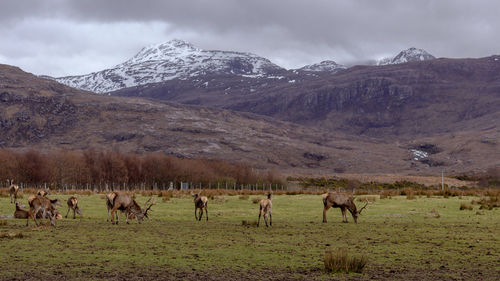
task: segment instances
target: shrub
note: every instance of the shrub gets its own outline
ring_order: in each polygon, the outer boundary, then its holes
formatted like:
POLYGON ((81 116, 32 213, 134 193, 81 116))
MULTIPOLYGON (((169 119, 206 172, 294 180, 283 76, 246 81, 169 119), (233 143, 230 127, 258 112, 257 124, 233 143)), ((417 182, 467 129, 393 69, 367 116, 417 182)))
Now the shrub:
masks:
POLYGON ((361 273, 363 269, 367 263, 367 258, 364 256, 349 256, 345 248, 341 248, 334 252, 334 251, 330 249, 326 250, 325 254, 324 261, 325 270, 329 272, 343 272, 347 273, 352 272, 361 273))

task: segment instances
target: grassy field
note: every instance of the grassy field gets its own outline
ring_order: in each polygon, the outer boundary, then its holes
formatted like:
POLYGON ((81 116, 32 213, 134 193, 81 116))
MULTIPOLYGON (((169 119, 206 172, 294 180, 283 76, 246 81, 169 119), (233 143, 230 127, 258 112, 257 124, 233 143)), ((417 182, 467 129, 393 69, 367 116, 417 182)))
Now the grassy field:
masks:
MULTIPOLYGON (((429 198, 423 197, 409 200, 401 196, 377 200, 368 206, 355 225, 349 214, 349 224, 342 223, 339 209, 330 209, 327 224, 322 223, 322 203, 319 195, 280 195, 273 198, 273 226, 256 228, 252 223, 257 220, 258 206, 252 199, 265 196, 216 196, 209 201, 209 221, 195 221, 193 200, 187 196, 164 201, 158 196, 149 219, 140 224, 134 220, 127 226, 122 215, 118 226, 106 222, 106 209, 103 195, 91 195, 78 195, 84 218, 58 220, 56 227, 43 226, 35 227, 32 220, 27 228, 24 220, 0 219, 0 279, 7 280, 21 279, 86 280, 92 279, 119 280, 177 279, 186 280, 292 280, 296 279, 345 280, 498 280, 500 273, 500 209, 480 210, 476 204, 473 210, 459 210, 460 203, 470 203, 472 197, 429 198), (337 250, 345 247, 350 255, 365 256, 368 262, 362 273, 328 273, 324 271, 323 258, 327 249, 337 250), (242 225, 243 220, 249 221, 250 225, 242 225)), ((15 207, 4 196, 0 201, 0 215, 12 215, 15 207)), ((71 195, 50 195, 63 201, 71 195)), ((148 197, 137 196, 137 201, 143 204, 148 197)), ((66 205, 58 208, 65 215, 66 205)), ((21 201, 26 205, 26 194, 21 201)))

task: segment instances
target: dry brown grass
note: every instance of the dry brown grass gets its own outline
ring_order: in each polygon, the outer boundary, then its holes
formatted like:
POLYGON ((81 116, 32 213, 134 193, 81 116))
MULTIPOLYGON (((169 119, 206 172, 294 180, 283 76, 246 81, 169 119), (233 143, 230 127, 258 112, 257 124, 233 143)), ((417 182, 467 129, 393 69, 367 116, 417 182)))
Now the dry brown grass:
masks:
POLYGON ((9 233, 2 233, 4 232, 0 233, 0 239, 8 239, 21 238, 28 237, 21 232, 12 233, 8 232, 9 233))
POLYGON ((459 206, 459 210, 473 210, 473 206, 471 204, 467 203, 461 203, 460 208, 459 206))
POLYGON ((239 198, 241 200, 248 200, 249 199, 249 195, 240 195, 239 198))
POLYGON ((363 202, 368 202, 372 203, 376 201, 377 200, 377 196, 369 195, 364 195, 362 196, 358 196, 356 199, 356 201, 363 202))
POLYGON ((365 256, 352 256, 348 255, 346 248, 341 248, 336 251, 330 249, 326 250, 324 258, 324 262, 325 270, 329 272, 343 272, 347 273, 352 272, 361 273, 366 264, 368 260, 365 256))
POLYGON ((261 199, 256 197, 252 199, 252 203, 257 204, 259 203, 261 199))

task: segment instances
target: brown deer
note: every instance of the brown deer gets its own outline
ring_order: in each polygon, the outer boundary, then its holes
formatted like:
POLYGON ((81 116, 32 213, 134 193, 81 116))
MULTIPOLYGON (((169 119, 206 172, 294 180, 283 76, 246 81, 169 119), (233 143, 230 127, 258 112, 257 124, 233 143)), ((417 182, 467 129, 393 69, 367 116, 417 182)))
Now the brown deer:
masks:
MULTIPOLYGON (((115 192, 111 192, 107 194, 106 195, 105 197, 107 209, 108 211, 107 222, 109 222, 109 218, 113 207, 113 201, 116 195, 116 193, 115 192)), ((130 213, 126 214, 128 219, 135 219, 135 215, 133 213, 130 213)), ((123 213, 127 211, 123 209, 119 211, 121 211, 123 213)), ((116 218, 118 221, 118 215, 116 212, 116 218)))
POLYGON ((73 219, 77 218, 76 217, 75 211, 81 218, 82 216, 82 214, 78 206, 78 199, 74 196, 70 196, 72 197, 68 198, 67 203, 68 208, 67 213, 65 216, 66 219, 71 208, 72 211, 73 209, 73 219))
POLYGON ((38 225, 36 218, 39 218, 39 213, 41 213, 41 218, 49 218, 51 226, 55 226, 55 221, 59 216, 56 208, 61 205, 59 199, 50 200, 49 198, 41 196, 36 196, 28 199, 30 207, 26 225, 27 227, 29 222, 29 218, 33 218, 37 227, 38 225))
POLYGON ((19 187, 18 185, 14 185, 14 181, 12 178, 11 180, 7 180, 7 181, 9 185, 9 190, 11 202, 12 203, 16 202, 17 198, 18 190, 19 192, 19 187), (13 200, 14 197, 14 202, 13 200))
MULTIPOLYGON (((115 224, 115 214, 117 210, 125 211, 126 215, 126 223, 128 224, 129 213, 134 214, 139 224, 141 223, 144 217, 149 218, 147 213, 150 209, 155 203, 154 201, 148 206, 149 201, 150 202, 152 198, 148 199, 148 200, 145 204, 144 208, 141 208, 137 202, 129 195, 123 192, 111 192, 115 193, 113 197, 111 213, 111 220, 112 224, 115 224)), ((118 217, 116 214, 116 224, 118 224, 118 217)))
POLYGON ((19 202, 15 202, 16 206, 16 209, 14 213, 14 218, 19 219, 27 219, 29 215, 29 211, 24 209, 23 210, 24 206, 22 206, 19 202))
POLYGON ((347 223, 346 210, 349 210, 353 218, 355 223, 357 223, 357 219, 361 212, 368 204, 368 202, 358 211, 354 202, 352 196, 344 193, 331 192, 322 195, 324 207, 323 214, 323 222, 325 223, 327 222, 326 217, 326 213, 330 207, 340 208, 342 213, 343 218, 342 222, 347 223))
POLYGON ((267 194, 267 199, 262 199, 259 203, 260 208, 259 209, 259 216, 257 226, 258 227, 260 223, 260 219, 263 211, 264 213, 264 220, 267 228, 268 226, 268 215, 269 217, 269 225, 272 226, 272 193, 267 194))
POLYGON ((203 214, 203 208, 205 211, 206 215, 206 219, 208 222, 208 209, 207 211, 208 205, 208 201, 207 197, 203 196, 200 196, 202 190, 200 188, 200 190, 198 193, 194 194, 191 192, 191 196, 192 195, 194 199, 193 200, 195 207, 195 220, 201 221, 203 214), (199 216, 198 218, 197 211, 199 208, 199 216))

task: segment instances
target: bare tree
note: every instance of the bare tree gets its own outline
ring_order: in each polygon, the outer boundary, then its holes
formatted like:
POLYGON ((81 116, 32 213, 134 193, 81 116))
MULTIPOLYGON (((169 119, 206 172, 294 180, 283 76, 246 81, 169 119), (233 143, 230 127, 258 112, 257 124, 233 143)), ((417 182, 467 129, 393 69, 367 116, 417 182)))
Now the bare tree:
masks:
POLYGON ((346 214, 346 210, 349 210, 353 218, 355 223, 357 223, 357 219, 361 212, 368 204, 368 202, 358 211, 354 202, 353 198, 349 194, 333 192, 331 192, 322 195, 324 207, 323 214, 323 222, 325 223, 327 222, 326 217, 326 213, 328 209, 332 207, 341 209, 343 220, 341 221, 348 223, 346 214))
POLYGON ((77 218, 75 213, 78 213, 79 216, 82 217, 82 214, 80 209, 79 208, 78 203, 78 199, 74 196, 70 196, 72 197, 68 198, 67 203, 68 209, 65 217, 66 219, 71 208, 72 211, 73 209, 73 219, 77 218))
POLYGON ((191 195, 192 195, 194 199, 193 200, 195 207, 195 219, 199 221, 201 221, 203 214, 203 208, 205 211, 206 215, 206 219, 208 222, 208 201, 207 197, 203 196, 200 196, 202 189, 201 191, 201 188, 199 192, 194 194, 191 191, 191 195), (199 218, 197 212, 197 211, 199 208, 199 218))
POLYGON ((262 199, 259 204, 259 216, 257 226, 259 226, 262 213, 263 211, 264 213, 264 220, 267 228, 268 226, 268 215, 269 217, 269 225, 272 226, 272 193, 267 194, 267 199, 262 199))
MULTIPOLYGON (((152 198, 148 199, 148 200, 145 204, 144 208, 141 208, 135 200, 131 196, 124 192, 112 192, 115 193, 112 204, 111 215, 111 220, 112 224, 115 224, 115 214, 117 210, 125 211, 126 215, 126 221, 128 225, 129 212, 130 213, 134 214, 139 224, 141 223, 144 217, 149 218, 147 213, 150 209, 155 203, 154 200, 148 207, 148 204, 152 198)), ((116 216, 116 224, 118 224, 118 216, 116 216)))

